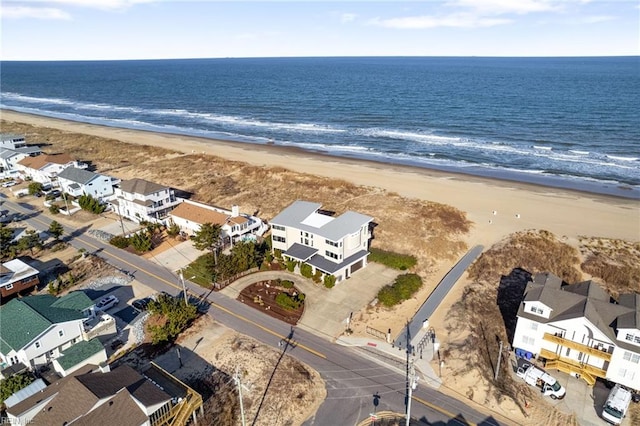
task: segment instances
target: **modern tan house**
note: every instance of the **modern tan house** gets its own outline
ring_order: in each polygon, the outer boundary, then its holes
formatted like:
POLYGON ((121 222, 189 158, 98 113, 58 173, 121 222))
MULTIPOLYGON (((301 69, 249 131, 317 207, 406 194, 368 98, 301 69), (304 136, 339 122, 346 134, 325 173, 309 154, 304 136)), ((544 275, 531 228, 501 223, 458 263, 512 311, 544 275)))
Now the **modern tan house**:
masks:
POLYGON ((188 200, 185 200, 170 212, 170 217, 173 222, 180 227, 180 230, 188 235, 192 235, 199 230, 201 225, 205 223, 209 223, 219 225, 222 230, 222 239, 231 244, 244 240, 255 240, 255 236, 260 236, 269 228, 260 218, 251 215, 240 213, 239 207, 234 205, 231 210, 228 210, 188 200))

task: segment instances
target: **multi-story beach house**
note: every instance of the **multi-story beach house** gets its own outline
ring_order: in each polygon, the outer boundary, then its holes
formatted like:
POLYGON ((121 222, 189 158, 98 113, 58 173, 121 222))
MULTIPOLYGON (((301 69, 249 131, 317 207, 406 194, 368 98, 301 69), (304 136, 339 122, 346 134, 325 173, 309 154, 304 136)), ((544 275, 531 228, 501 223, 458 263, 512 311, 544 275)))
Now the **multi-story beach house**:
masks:
POLYGON ((26 389, 23 396, 10 400, 6 410, 9 422, 15 424, 98 426, 105 425, 137 426, 185 425, 191 416, 195 425, 195 414, 202 406, 202 396, 178 379, 152 362, 142 374, 125 364, 112 370, 107 366, 86 365, 82 368, 46 386, 42 383, 32 389, 26 389))
POLYGON ((6 172, 16 169, 16 164, 21 160, 27 157, 33 157, 41 154, 42 152, 39 147, 35 146, 31 146, 27 147, 21 147, 13 149, 7 148, 0 148, 0 171, 6 172))
POLYGON ((238 206, 234 205, 231 210, 228 210, 188 200, 185 200, 173 210, 169 214, 172 221, 179 226, 180 230, 188 235, 192 235, 199 230, 201 225, 205 223, 218 224, 222 229, 221 238, 225 244, 245 240, 255 240, 256 236, 260 236, 269 228, 260 218, 251 215, 240 213, 238 206))
POLYGON ((0 148, 5 148, 14 149, 26 146, 26 141, 24 135, 15 134, 9 133, 0 133, 0 148))
POLYGON ((13 299, 0 307, 0 358, 3 368, 20 363, 31 369, 47 364, 54 359, 60 356, 66 349, 83 340, 84 330, 83 321, 94 314, 95 304, 82 291, 76 291, 59 298, 46 294, 13 299))
POLYGON ((579 376, 592 386, 598 377, 640 391, 640 294, 621 294, 616 302, 600 287, 592 281, 568 285, 558 277, 549 273, 539 273, 526 286, 523 300, 517 314, 517 323, 512 347, 547 361, 545 366, 579 376))
POLYGON ((57 186, 57 178, 58 174, 68 167, 74 167, 85 170, 88 166, 73 159, 67 154, 42 154, 32 157, 26 157, 16 163, 16 169, 20 171, 25 178, 29 178, 36 182, 57 186))
POLYGON ((298 200, 286 208, 270 221, 272 232, 272 244, 273 250, 280 250, 283 256, 312 266, 314 273, 317 269, 324 275, 332 275, 336 277, 336 283, 348 278, 354 273, 367 265, 367 257, 369 253, 369 246, 372 236, 371 225, 374 218, 352 211, 348 211, 338 217, 334 217, 327 212, 321 210, 321 204, 312 202, 298 200))
POLYGON ((60 189, 64 192, 76 197, 83 195, 88 195, 100 200, 114 194, 113 186, 113 179, 109 176, 99 174, 86 170, 73 167, 67 167, 58 174, 58 182, 60 189))
POLYGON ((114 205, 115 209, 120 215, 138 223, 142 221, 159 222, 164 222, 171 210, 182 201, 175 196, 175 189, 142 179, 136 178, 135 179, 127 180, 120 182, 119 186, 115 186, 115 198, 109 201, 114 205))
POLYGON ((16 293, 34 288, 39 284, 39 271, 18 259, 13 259, 0 265, 0 297, 4 299, 9 296, 16 293))

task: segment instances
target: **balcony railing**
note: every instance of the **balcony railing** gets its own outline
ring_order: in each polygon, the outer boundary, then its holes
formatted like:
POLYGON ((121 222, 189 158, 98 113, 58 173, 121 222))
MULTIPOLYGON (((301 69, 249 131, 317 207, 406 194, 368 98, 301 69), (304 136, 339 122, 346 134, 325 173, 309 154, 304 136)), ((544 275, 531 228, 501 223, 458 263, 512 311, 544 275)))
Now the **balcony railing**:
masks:
POLYGON ((609 361, 611 360, 611 354, 602 350, 566 339, 549 333, 544 333, 543 339, 559 345, 565 347, 576 350, 585 354, 609 361))
POLYGON ((562 368, 547 364, 550 368, 556 368, 566 372, 592 375, 590 376, 605 378, 607 371, 589 364, 580 362, 569 358, 563 357, 558 354, 543 348, 541 349, 540 356, 552 361, 557 361, 562 368))

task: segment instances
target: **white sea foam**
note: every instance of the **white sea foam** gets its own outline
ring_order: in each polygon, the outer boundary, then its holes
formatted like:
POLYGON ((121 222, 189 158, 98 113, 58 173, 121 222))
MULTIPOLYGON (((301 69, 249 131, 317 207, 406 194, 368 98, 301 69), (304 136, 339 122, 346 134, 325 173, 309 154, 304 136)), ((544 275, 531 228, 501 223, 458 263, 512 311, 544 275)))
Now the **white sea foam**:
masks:
POLYGON ((549 151, 553 149, 552 147, 542 146, 533 145, 533 148, 539 150, 549 150, 549 151))
POLYGON ((615 160, 628 162, 637 161, 638 159, 638 157, 631 157, 615 155, 606 154, 607 157, 615 160))
POLYGON ((569 150, 569 152, 570 152, 577 155, 587 155, 591 152, 588 151, 576 150, 569 150))

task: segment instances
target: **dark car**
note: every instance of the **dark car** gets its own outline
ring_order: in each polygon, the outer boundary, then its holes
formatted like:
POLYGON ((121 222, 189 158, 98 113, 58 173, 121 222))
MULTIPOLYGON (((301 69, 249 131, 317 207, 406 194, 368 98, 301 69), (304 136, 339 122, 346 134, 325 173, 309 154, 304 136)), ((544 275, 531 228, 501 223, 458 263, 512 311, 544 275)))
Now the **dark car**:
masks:
POLYGON ((152 300, 151 298, 147 297, 145 298, 136 300, 132 302, 132 306, 137 310, 141 312, 147 310, 149 304, 152 300))

